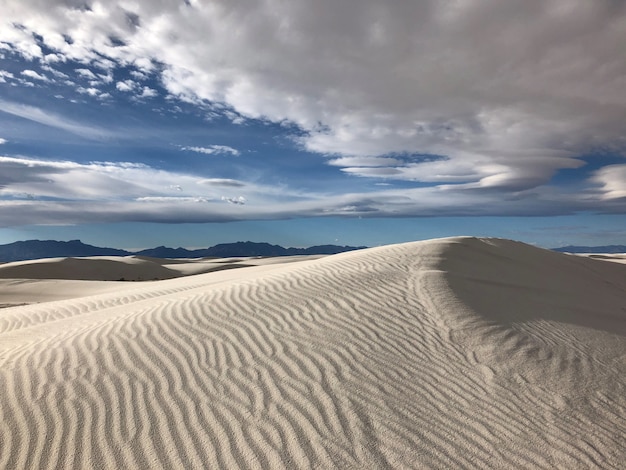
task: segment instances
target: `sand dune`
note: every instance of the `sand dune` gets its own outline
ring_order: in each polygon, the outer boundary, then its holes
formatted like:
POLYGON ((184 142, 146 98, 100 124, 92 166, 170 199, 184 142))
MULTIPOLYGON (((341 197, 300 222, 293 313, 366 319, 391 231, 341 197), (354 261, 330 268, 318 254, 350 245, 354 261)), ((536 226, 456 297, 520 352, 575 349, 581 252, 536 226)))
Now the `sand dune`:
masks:
POLYGON ((13 262, 0 264, 0 279, 66 279, 70 280, 133 281, 159 280, 236 268, 301 261, 305 259, 316 259, 322 256, 300 256, 269 258, 179 259, 163 259, 139 256, 107 256, 72 258, 54 258, 13 262))
POLYGON ((625 264, 626 264, 626 254, 597 254, 593 253, 595 254, 589 254, 583 255, 581 256, 586 256, 594 259, 598 259, 625 264))
POLYGON ((124 283, 124 290, 0 310, 0 468, 604 468, 624 468, 626 448, 626 265, 556 253, 505 240, 452 238, 374 248, 288 264, 271 264, 146 283, 124 283))

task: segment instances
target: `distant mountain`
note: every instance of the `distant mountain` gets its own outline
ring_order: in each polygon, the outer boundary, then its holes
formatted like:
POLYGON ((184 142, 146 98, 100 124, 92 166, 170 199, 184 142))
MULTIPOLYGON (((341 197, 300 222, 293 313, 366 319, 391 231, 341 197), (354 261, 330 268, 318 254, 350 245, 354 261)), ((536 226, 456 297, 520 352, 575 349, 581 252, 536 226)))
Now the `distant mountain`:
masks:
POLYGON ((188 250, 184 248, 172 248, 163 246, 159 246, 159 247, 147 249, 142 250, 135 253, 137 255, 158 258, 189 258, 202 257, 193 254, 195 250, 188 250))
POLYGON ((225 257, 237 257, 264 256, 268 257, 277 256, 324 254, 334 254, 342 252, 365 248, 367 247, 359 247, 328 245, 316 246, 305 248, 285 248, 279 245, 274 245, 267 243, 248 242, 242 242, 219 244, 212 247, 201 249, 189 250, 182 248, 170 248, 162 246, 156 248, 143 250, 136 253, 138 255, 155 257, 160 258, 189 258, 212 257, 224 258, 225 257))
POLYGON ((320 245, 302 249, 296 248, 288 248, 287 250, 290 255, 294 254, 309 255, 318 254, 325 255, 336 254, 341 252, 350 251, 367 248, 368 247, 363 246, 359 247, 341 246, 331 245, 320 245))
POLYGON ((290 254, 284 247, 277 245, 272 245, 268 243, 257 243, 248 241, 246 242, 242 242, 219 244, 204 250, 198 250, 203 257, 222 257, 245 256, 284 256, 290 254))
POLYGON ((243 242, 220 244, 208 248, 191 250, 183 248, 172 248, 161 246, 136 252, 110 248, 97 247, 83 243, 79 240, 74 240, 67 242, 47 240, 48 241, 29 240, 0 245, 0 262, 6 262, 57 257, 112 256, 122 256, 135 255, 162 258, 234 257, 303 255, 320 254, 332 254, 364 248, 358 247, 329 245, 315 246, 308 248, 285 248, 281 246, 267 243, 243 242))
POLYGON ((568 246, 557 248, 552 248, 553 251, 573 253, 626 253, 626 245, 610 245, 606 246, 568 246))
POLYGON ((79 240, 72 240, 67 242, 50 240, 31 240, 27 241, 20 241, 4 245, 0 245, 0 261, 5 262, 27 260, 44 258, 65 257, 104 256, 124 256, 132 254, 128 251, 110 248, 97 247, 83 243, 79 240))

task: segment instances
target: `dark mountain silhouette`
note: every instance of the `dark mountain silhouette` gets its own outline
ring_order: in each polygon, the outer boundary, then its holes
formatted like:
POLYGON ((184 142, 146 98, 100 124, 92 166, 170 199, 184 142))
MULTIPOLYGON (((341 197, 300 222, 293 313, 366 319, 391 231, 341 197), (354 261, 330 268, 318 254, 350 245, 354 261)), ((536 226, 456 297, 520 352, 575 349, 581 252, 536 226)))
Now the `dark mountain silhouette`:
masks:
POLYGON ((279 245, 274 245, 267 243, 248 242, 240 242, 219 244, 209 248, 190 250, 179 248, 158 247, 137 252, 138 255, 155 257, 160 258, 170 258, 233 257, 240 256, 244 257, 257 256, 281 256, 298 255, 321 254, 333 254, 367 247, 359 247, 328 245, 316 246, 305 248, 285 248, 279 245))
POLYGON ((626 253, 626 245, 609 245, 605 246, 568 246, 551 249, 558 252, 579 253, 626 253))
POLYGON ((288 254, 286 249, 281 246, 276 245, 272 245, 268 243, 257 243, 248 241, 246 242, 242 242, 219 244, 201 251, 203 257, 222 257, 245 256, 283 256, 288 254))
POLYGON ((172 248, 163 246, 159 246, 159 247, 147 249, 142 250, 135 253, 136 255, 152 257, 157 258, 189 258, 202 257, 193 253, 197 250, 188 250, 184 248, 172 248))
POLYGON ((29 240, 27 241, 20 241, 4 245, 0 245, 0 261, 5 262, 27 260, 44 258, 65 257, 98 256, 123 256, 133 254, 128 251, 110 248, 97 247, 83 243, 79 240, 64 241, 44 240, 29 240))
POLYGON ((212 257, 232 257, 305 255, 314 254, 332 254, 364 248, 347 246, 326 245, 307 248, 286 248, 268 243, 242 242, 219 244, 209 248, 190 250, 183 248, 171 248, 163 246, 134 252, 111 248, 98 247, 82 243, 79 239, 66 242, 49 240, 44 241, 36 240, 29 240, 0 245, 0 262, 5 262, 58 257, 109 256, 122 256, 135 255, 159 258, 189 258, 212 257))

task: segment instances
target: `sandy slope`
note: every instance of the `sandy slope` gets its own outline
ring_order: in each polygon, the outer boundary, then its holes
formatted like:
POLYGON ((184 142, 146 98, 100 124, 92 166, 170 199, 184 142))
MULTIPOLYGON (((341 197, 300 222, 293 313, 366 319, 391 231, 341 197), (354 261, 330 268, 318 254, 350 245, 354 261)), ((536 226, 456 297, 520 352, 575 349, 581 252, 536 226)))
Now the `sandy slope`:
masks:
POLYGON ((200 259, 165 259, 137 256, 120 256, 72 258, 53 258, 15 262, 0 264, 0 308, 12 306, 83 297, 108 292, 117 292, 138 287, 128 281, 142 281, 159 280, 233 269, 291 263, 320 258, 324 255, 304 255, 296 256, 262 258, 258 257, 200 259))
POLYGON ((0 468, 615 468, 622 468, 626 453, 626 267, 620 264, 555 253, 504 240, 456 238, 381 247, 287 265, 269 265, 141 284, 124 291, 0 310, 0 468))
POLYGON ((303 260, 320 258, 321 254, 309 256, 295 256, 268 258, 247 257, 241 258, 187 259, 163 259, 139 256, 108 256, 69 258, 53 258, 13 262, 0 264, 0 279, 51 279, 113 281, 141 281, 169 279, 184 276, 244 267, 295 262, 303 260))

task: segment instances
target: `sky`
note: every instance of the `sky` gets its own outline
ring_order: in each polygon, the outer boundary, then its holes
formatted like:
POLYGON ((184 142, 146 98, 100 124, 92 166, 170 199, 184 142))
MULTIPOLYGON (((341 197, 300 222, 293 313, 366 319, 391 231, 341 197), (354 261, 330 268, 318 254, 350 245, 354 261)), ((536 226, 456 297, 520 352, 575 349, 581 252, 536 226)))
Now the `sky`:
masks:
POLYGON ((287 0, 139 0, 117 1, 71 0, 0 0, 0 244, 27 239, 81 239, 85 243, 131 249, 161 245, 192 248, 242 240, 263 241, 290 246, 329 244, 369 246, 457 235, 491 236, 515 239, 542 246, 626 244, 626 2, 619 0, 287 0))

